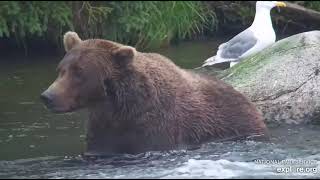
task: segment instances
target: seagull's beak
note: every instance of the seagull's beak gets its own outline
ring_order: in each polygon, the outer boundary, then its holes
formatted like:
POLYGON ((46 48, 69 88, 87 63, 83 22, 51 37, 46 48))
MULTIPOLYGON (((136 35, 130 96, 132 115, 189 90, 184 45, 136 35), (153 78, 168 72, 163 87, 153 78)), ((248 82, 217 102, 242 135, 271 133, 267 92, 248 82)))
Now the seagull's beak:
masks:
POLYGON ((287 5, 283 2, 276 2, 276 6, 279 7, 286 7, 287 5))

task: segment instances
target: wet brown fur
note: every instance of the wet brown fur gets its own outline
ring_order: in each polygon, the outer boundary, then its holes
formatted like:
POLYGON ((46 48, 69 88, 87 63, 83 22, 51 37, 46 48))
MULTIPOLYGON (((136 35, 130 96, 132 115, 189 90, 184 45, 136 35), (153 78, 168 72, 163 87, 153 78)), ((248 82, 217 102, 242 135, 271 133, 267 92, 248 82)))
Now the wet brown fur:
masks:
MULTIPOLYGON (((72 111, 83 107, 88 108, 90 116, 87 127, 87 152, 94 154, 127 153, 137 153, 155 150, 167 150, 197 145, 210 141, 233 139, 237 139, 254 135, 261 135, 268 140, 268 132, 260 113, 249 100, 230 86, 219 80, 212 77, 207 77, 181 69, 164 56, 153 53, 143 53, 117 43, 99 39, 90 39, 80 43, 68 51, 69 56, 74 53, 76 55, 69 61, 62 61, 59 66, 65 67, 74 64, 84 67, 82 71, 91 71, 86 73, 95 84, 87 84, 88 87, 96 87, 90 90, 73 87, 71 92, 65 91, 63 100, 69 97, 77 97, 74 103, 72 111), (77 96, 71 95, 74 93, 82 94, 77 96)), ((65 104, 70 101, 65 100, 65 104)))

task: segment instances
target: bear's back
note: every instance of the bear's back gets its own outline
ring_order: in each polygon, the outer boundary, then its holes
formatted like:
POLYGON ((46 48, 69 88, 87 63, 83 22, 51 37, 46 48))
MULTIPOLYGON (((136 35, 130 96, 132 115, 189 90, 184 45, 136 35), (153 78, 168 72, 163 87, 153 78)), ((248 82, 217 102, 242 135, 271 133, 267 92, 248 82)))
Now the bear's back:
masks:
POLYGON ((183 69, 174 64, 171 60, 157 53, 141 53, 137 56, 139 67, 143 67, 143 70, 155 84, 159 89, 164 89, 164 94, 170 94, 172 90, 175 91, 172 95, 175 102, 174 110, 177 123, 185 130, 180 130, 184 135, 185 141, 193 141, 199 137, 198 141, 209 139, 221 139, 261 134, 267 135, 268 133, 261 114, 251 102, 244 95, 237 91, 230 85, 215 77, 207 76, 183 69))

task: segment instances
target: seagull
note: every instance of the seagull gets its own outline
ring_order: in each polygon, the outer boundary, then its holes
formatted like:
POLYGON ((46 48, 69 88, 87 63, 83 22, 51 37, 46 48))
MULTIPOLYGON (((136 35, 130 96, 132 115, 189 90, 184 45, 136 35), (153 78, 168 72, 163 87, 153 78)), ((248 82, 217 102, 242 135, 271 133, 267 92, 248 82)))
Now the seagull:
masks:
POLYGON ((286 4, 284 2, 272 1, 257 1, 256 6, 256 12, 254 20, 251 26, 239 34, 237 35, 227 42, 220 45, 217 52, 216 56, 211 57, 204 61, 202 67, 213 65, 219 63, 226 62, 230 62, 230 67, 231 67, 238 63, 243 59, 264 49, 276 41, 276 35, 272 25, 270 14, 271 9, 275 7, 286 7, 286 4))

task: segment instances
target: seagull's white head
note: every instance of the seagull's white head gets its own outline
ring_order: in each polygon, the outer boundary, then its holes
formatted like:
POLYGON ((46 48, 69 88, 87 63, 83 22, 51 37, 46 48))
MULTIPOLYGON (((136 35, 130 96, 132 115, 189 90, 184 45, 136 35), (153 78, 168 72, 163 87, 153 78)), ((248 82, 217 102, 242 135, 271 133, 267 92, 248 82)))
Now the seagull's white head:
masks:
POLYGON ((274 1, 257 1, 256 6, 257 10, 259 8, 263 8, 271 10, 272 8, 277 7, 286 7, 286 4, 284 2, 274 1))

